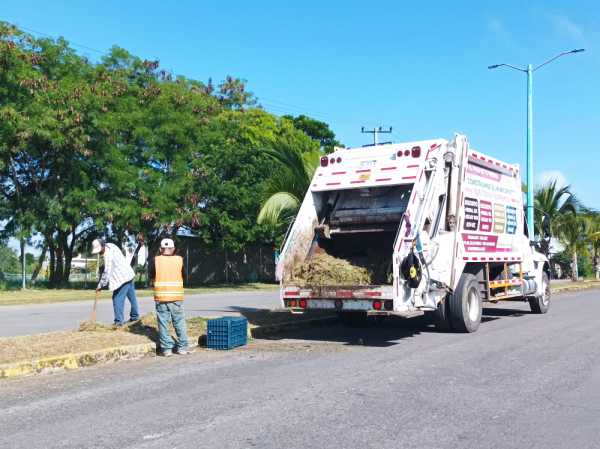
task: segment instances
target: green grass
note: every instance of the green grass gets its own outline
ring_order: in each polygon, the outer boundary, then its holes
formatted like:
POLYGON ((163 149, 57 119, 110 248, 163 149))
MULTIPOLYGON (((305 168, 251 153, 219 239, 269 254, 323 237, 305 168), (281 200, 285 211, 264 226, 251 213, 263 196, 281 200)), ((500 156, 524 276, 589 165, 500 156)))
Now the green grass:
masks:
MULTIPOLYGON (((95 290, 69 289, 27 289, 25 290, 0 292, 0 306, 5 305, 34 304, 56 303, 73 301, 88 300, 93 300, 95 296, 95 290)), ((199 294, 232 292, 239 291, 263 291, 274 290, 278 288, 277 284, 255 283, 245 283, 243 284, 231 284, 215 285, 193 288, 186 288, 185 291, 186 296, 199 294)), ((152 289, 136 289, 136 293, 138 297, 149 297, 153 295, 152 289)), ((104 289, 100 294, 100 299, 111 299, 112 293, 104 289)))

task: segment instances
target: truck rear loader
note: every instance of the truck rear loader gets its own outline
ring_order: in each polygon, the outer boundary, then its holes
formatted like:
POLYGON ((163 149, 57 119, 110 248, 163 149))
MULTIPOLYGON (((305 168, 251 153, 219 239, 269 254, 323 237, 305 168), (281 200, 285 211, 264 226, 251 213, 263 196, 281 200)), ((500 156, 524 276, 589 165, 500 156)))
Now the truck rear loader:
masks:
POLYGON ((527 235, 519 166, 502 161, 471 148, 465 135, 456 135, 451 141, 441 139, 353 148, 338 148, 332 153, 322 157, 297 215, 284 240, 276 271, 281 287, 281 306, 295 313, 317 310, 336 311, 346 321, 361 320, 370 315, 394 315, 408 317, 431 313, 441 331, 476 332, 481 320, 483 302, 510 300, 528 301, 533 313, 547 313, 550 299, 550 270, 547 258, 535 249, 527 235), (325 282, 316 285, 304 282, 294 276, 294 269, 322 252, 369 269, 374 273, 370 284, 325 282))

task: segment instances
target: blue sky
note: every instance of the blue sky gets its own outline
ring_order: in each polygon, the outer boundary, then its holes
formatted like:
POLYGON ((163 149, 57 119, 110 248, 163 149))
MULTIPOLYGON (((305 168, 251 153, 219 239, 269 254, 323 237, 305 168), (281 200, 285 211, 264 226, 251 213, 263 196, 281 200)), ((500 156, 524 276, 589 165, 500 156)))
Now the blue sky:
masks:
POLYGON ((164 68, 191 78, 220 80, 228 74, 247 79, 249 87, 266 109, 278 114, 306 114, 328 122, 344 144, 354 146, 369 142, 369 136, 360 134, 361 126, 393 126, 392 140, 396 142, 440 137, 450 138, 455 131, 467 134, 473 147, 511 162, 525 163, 526 75, 512 70, 487 70, 487 65, 504 62, 518 65, 537 64, 563 50, 584 47, 587 52, 564 57, 534 74, 535 169, 538 180, 554 176, 572 185, 585 204, 600 210, 599 168, 600 92, 600 5, 597 1, 493 2, 385 2, 313 1, 291 2, 259 1, 161 1, 21 1, 3 3, 0 18, 26 28, 54 36, 64 36, 82 53, 96 59, 115 43, 146 59, 159 59, 164 68))

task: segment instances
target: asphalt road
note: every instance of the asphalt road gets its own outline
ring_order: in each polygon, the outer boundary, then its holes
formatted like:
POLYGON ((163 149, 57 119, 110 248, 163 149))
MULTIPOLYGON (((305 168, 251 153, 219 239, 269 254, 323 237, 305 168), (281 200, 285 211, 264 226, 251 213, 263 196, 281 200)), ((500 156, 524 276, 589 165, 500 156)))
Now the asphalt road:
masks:
MULTIPOLYGON (((47 304, 39 304, 4 306, 0 306, 0 337, 22 335, 53 331, 74 329, 78 327, 80 322, 89 319, 92 308, 93 301, 82 301, 47 304)), ((240 309, 271 309, 279 306, 278 290, 270 291, 246 292, 210 293, 186 296, 185 303, 186 314, 190 317, 195 316, 220 316, 235 313, 240 309)), ((98 301, 97 317, 100 322, 112 323, 113 319, 112 300, 98 301)), ((142 314, 155 310, 153 298, 138 298, 139 306, 142 314)), ((129 304, 126 299, 126 318, 129 318, 129 304)))
POLYGON ((260 340, 249 348, 228 352, 198 351, 189 357, 149 358, 60 374, 0 382, 0 448, 179 448, 437 448, 600 448, 600 290, 580 293, 564 294, 554 300, 548 315, 532 315, 522 303, 505 303, 510 309, 486 308, 485 321, 476 334, 438 334, 421 319, 391 321, 366 329, 349 329, 336 325, 291 333, 279 340, 260 340))

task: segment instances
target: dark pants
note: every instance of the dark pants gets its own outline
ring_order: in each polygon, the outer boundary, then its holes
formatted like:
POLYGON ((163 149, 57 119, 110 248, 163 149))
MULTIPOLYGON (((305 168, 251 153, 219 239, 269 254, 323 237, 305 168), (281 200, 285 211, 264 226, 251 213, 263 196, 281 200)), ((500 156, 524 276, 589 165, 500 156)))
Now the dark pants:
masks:
POLYGON ((116 325, 120 325, 124 324, 124 315, 125 297, 127 297, 131 305, 130 316, 130 320, 135 320, 139 319, 139 313, 137 300, 135 292, 134 282, 132 280, 121 285, 120 287, 113 291, 113 296, 112 296, 114 315, 114 322, 116 325))

